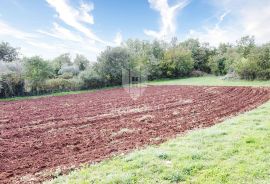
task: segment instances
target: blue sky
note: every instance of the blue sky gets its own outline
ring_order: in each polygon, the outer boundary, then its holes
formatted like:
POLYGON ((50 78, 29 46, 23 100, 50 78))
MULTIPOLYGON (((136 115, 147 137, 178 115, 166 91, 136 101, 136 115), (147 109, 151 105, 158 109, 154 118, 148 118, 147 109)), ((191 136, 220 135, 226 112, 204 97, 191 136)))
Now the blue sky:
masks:
POLYGON ((26 56, 37 55, 47 58, 52 58, 62 53, 69 52, 73 55, 77 53, 83 54, 95 61, 97 55, 107 46, 117 46, 124 40, 131 38, 137 38, 147 40, 159 39, 162 40, 170 40, 173 36, 177 36, 179 40, 184 40, 188 38, 197 38, 204 42, 208 42, 212 45, 217 45, 221 42, 232 42, 244 35, 255 35, 259 43, 265 42, 270 39, 270 0, 264 0, 256 1, 252 0, 77 0, 0 0, 0 41, 9 41, 13 46, 20 47, 21 53, 26 56))

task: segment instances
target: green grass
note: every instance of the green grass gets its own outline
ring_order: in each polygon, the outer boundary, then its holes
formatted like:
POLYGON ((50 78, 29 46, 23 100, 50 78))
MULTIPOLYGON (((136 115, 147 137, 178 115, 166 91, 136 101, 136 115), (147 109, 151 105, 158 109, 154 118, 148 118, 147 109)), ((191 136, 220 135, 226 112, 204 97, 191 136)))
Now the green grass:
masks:
POLYGON ((189 132, 187 134, 168 141, 158 146, 150 146, 144 149, 135 151, 123 156, 117 156, 113 158, 94 165, 86 166, 79 170, 74 171, 66 176, 61 176, 49 182, 53 184, 60 183, 84 184, 89 183, 121 183, 125 184, 132 183, 140 183, 144 184, 157 183, 202 183, 206 184, 217 183, 241 183, 245 184, 252 183, 265 184, 270 183, 270 102, 267 103, 256 109, 209 128, 189 132))
POLYGON ((158 85, 190 85, 209 86, 256 86, 254 87, 263 86, 270 86, 270 81, 259 81, 235 80, 223 80, 219 77, 208 75, 210 76, 198 77, 194 77, 182 79, 178 79, 170 80, 169 79, 165 80, 161 80, 157 81, 149 82, 149 84, 158 85))

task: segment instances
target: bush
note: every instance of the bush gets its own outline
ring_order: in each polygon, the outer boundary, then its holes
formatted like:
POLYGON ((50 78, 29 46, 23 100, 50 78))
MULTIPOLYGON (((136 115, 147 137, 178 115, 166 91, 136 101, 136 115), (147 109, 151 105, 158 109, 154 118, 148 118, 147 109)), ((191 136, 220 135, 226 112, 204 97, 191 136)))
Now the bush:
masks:
POLYGON ((73 90, 77 90, 81 89, 82 83, 80 80, 76 79, 71 79, 55 78, 57 79, 52 79, 46 80, 45 84, 43 86, 42 90, 47 93, 50 92, 67 91, 73 90))
POLYGON ((52 76, 53 74, 53 70, 48 61, 46 61, 41 58, 37 56, 29 58, 24 58, 24 62, 25 72, 24 70, 25 77, 27 81, 26 83, 27 85, 27 89, 30 90, 30 93, 38 94, 42 90, 45 80, 52 76))
POLYGON ((179 48, 175 48, 175 49, 168 50, 165 54, 164 59, 165 60, 161 62, 161 69, 164 76, 167 77, 171 78, 180 77, 189 76, 192 71, 194 67, 194 61, 193 59, 190 51, 179 48))
POLYGON ((71 73, 65 73, 59 76, 57 77, 64 79, 72 79, 74 75, 71 73))
POLYGON ((82 84, 83 88, 83 89, 87 89, 100 88, 106 86, 106 81, 93 70, 91 69, 87 69, 89 70, 86 70, 80 73, 79 78, 82 81, 83 85, 82 84))
POLYGON ((0 97, 6 97, 19 96, 24 95, 24 80, 22 74, 22 64, 19 62, 10 62, 8 63, 0 62, 0 70, 1 68, 0 75, 0 97))
POLYGON ((229 71, 225 76, 220 79, 225 80, 233 80, 240 79, 239 75, 234 71, 229 71))
POLYGON ((258 71, 259 71, 259 68, 257 62, 254 60, 242 58, 237 64, 236 66, 236 70, 238 74, 239 74, 242 79, 251 80, 252 80, 256 79, 258 71))
POLYGON ((270 69, 269 68, 264 70, 258 71, 257 76, 258 79, 263 80, 270 80, 270 69))
POLYGON ((16 96, 20 96, 24 95, 24 81, 21 75, 16 73, 8 73, 6 74, 2 74, 0 77, 0 97, 3 98, 16 96))
POLYGON ((113 48, 109 47, 104 51, 103 51, 97 59, 98 61, 96 65, 95 66, 95 70, 98 74, 99 75, 93 74, 92 78, 93 77, 99 79, 100 81, 99 76, 108 83, 107 84, 112 86, 115 85, 120 85, 122 82, 122 70, 132 68, 134 61, 131 54, 130 53, 126 48, 118 47, 113 48))
POLYGON ((225 75, 227 73, 226 66, 226 58, 222 55, 216 55, 212 57, 211 57, 209 61, 209 66, 211 70, 211 73, 217 75, 217 76, 221 75, 225 75))
POLYGON ((197 70, 193 70, 191 73, 191 76, 194 77, 201 77, 207 75, 207 73, 197 70))

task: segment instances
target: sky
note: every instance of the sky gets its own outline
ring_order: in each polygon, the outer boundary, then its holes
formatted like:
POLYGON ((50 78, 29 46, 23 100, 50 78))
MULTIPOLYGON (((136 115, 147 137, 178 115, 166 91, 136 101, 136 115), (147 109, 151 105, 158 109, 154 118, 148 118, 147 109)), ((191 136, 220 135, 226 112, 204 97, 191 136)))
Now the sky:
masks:
POLYGON ((203 42, 209 42, 211 46, 216 46, 221 42, 235 43, 241 36, 250 35, 254 35, 258 44, 270 41, 270 0, 262 0, 258 1, 254 0, 0 0, 0 41, 9 42, 12 46, 20 48, 21 55, 30 56, 38 55, 47 59, 51 59, 63 53, 70 53, 74 57, 76 53, 83 54, 91 60, 95 62, 97 56, 108 46, 119 46, 124 40, 131 39, 151 40, 155 39, 169 41, 173 37, 177 36, 180 41, 190 38, 197 38, 203 42))

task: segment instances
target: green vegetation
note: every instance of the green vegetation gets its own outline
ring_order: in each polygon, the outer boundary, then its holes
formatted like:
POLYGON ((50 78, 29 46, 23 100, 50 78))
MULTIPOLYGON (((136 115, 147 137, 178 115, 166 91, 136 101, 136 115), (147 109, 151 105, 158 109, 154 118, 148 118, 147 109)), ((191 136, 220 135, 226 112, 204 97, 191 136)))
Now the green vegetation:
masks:
POLYGON ((175 37, 171 42, 155 41, 128 40, 119 47, 108 47, 98 56, 96 62, 90 62, 87 58, 82 55, 77 55, 74 59, 67 53, 62 54, 50 61, 46 61, 39 57, 23 58, 19 58, 17 49, 4 42, 0 44, 0 98, 19 96, 25 96, 57 92, 66 91, 83 90, 100 88, 118 85, 122 83, 122 72, 126 70, 143 73, 142 76, 148 76, 149 81, 167 78, 173 79, 183 77, 202 76, 208 74, 213 74, 218 76, 225 75, 227 79, 266 80, 270 80, 270 44, 256 45, 254 37, 247 36, 243 37, 233 45, 221 43, 219 47, 212 47, 207 43, 201 43, 195 39, 189 39, 180 43, 175 37))
POLYGON ((270 81, 258 81, 260 80, 250 81, 237 79, 233 80, 223 80, 222 77, 220 77, 208 75, 209 76, 197 77, 193 77, 181 79, 173 79, 175 80, 170 79, 166 79, 154 81, 149 82, 150 85, 189 85, 208 86, 246 86, 269 87, 270 85, 270 81))
POLYGON ((269 183, 270 179, 269 171, 270 169, 270 148, 269 144, 270 138, 270 119, 269 115, 270 109, 270 101, 262 106, 256 109, 209 128, 193 131, 157 146, 150 146, 144 149, 135 151, 123 156, 118 156, 94 165, 86 166, 79 170, 74 171, 66 176, 61 176, 54 180, 48 183, 129 183, 206 183, 246 183, 256 183, 260 184, 265 183, 269 183))
MULTIPOLYGON (((269 87, 270 85, 270 81, 262 81, 254 80, 256 81, 238 80, 223 80, 219 77, 211 75, 206 75, 208 76, 198 77, 194 77, 178 79, 167 79, 151 81, 148 82, 148 85, 188 85, 209 86, 245 86, 264 87, 269 87)), ((106 87, 99 89, 85 90, 73 91, 61 92, 57 92, 50 94, 39 95, 35 96, 19 97, 10 98, 0 99, 0 101, 8 101, 26 99, 33 99, 42 97, 55 96, 62 96, 70 94, 77 94, 91 92, 99 90, 121 87, 119 86, 115 86, 113 87, 106 87)), ((84 72, 81 74, 86 75, 88 74, 84 72)))

